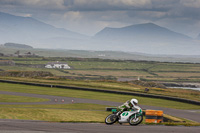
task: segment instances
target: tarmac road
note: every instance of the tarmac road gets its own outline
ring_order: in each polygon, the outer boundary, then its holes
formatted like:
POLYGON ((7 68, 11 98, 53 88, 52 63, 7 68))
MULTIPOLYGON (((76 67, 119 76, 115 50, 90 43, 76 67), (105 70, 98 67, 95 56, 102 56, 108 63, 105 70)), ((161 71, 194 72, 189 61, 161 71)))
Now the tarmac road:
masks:
POLYGON ((199 133, 200 129, 200 127, 193 127, 177 126, 149 125, 140 125, 136 126, 122 125, 116 124, 112 125, 108 125, 101 123, 54 123, 37 121, 33 121, 15 120, 0 120, 0 133, 190 133, 199 133))

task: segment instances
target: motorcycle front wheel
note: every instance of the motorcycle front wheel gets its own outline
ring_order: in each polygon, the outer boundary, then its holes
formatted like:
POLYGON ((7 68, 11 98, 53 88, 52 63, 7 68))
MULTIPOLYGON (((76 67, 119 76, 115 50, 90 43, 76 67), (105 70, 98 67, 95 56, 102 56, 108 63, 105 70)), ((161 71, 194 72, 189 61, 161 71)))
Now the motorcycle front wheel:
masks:
POLYGON ((112 114, 108 115, 105 119, 105 123, 108 125, 110 125, 114 123, 118 120, 118 116, 115 114, 112 114))
POLYGON ((134 115, 130 117, 129 120, 129 124, 133 126, 135 126, 139 124, 143 121, 143 116, 142 115, 138 116, 135 118, 134 115))

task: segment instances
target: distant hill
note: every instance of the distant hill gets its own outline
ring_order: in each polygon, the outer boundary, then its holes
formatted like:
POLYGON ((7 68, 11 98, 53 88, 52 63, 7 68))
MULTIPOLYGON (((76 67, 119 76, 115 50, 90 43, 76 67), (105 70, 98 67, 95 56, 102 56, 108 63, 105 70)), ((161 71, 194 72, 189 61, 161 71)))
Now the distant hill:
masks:
POLYGON ((18 48, 31 49, 34 47, 27 45, 23 44, 11 43, 5 43, 4 45, 5 47, 18 48))
POLYGON ((120 28, 113 28, 107 27, 105 28, 94 36, 94 39, 101 40, 105 40, 111 44, 113 48, 118 47, 118 49, 129 51, 148 53, 155 54, 153 53, 162 54, 185 54, 183 53, 190 54, 194 54, 194 53, 198 54, 197 48, 200 48, 199 42, 197 42, 192 38, 183 34, 175 32, 163 27, 157 25, 152 23, 147 23, 143 24, 133 25, 129 26, 120 28))
POLYGON ((197 37, 198 40, 200 40, 200 33, 197 37))
MULTIPOLYGON (((168 55, 161 55, 138 53, 133 52, 129 53, 130 52, 112 51, 96 51, 78 50, 74 50, 56 49, 39 49, 36 48, 32 49, 20 49, 20 53, 27 53, 29 52, 34 53, 37 55, 47 57, 71 57, 80 58, 81 61, 81 58, 94 58, 94 60, 98 60, 98 58, 103 59, 126 60, 151 61, 170 62, 185 62, 196 63, 200 63, 200 55, 198 56, 194 56, 168 55)), ((0 45, 0 56, 2 52, 2 56, 12 54, 19 50, 18 48, 2 47, 0 45)))
MULTIPOLYGON (((57 28, 51 25, 42 22, 30 17, 24 17, 16 16, 9 14, 1 12, 0 13, 0 36, 1 36, 0 40, 0 44, 2 44, 8 42, 25 43, 32 44, 36 47, 47 47, 45 48, 52 47, 57 48, 57 46, 62 45, 68 45, 65 47, 70 47, 70 45, 78 40, 87 38, 87 36, 77 33, 65 29, 59 28, 57 28), (65 40, 64 42, 62 41, 65 40)), ((62 47, 64 46, 60 46, 60 48, 62 47)))
POLYGON ((159 26, 152 23, 147 23, 143 24, 133 25, 121 28, 110 28, 108 27, 104 29, 95 35, 96 38, 98 38, 110 40, 115 40, 122 39, 126 41, 131 40, 135 42, 139 41, 137 42, 139 43, 144 41, 151 42, 149 41, 156 42, 167 41, 171 40, 176 41, 181 40, 191 40, 192 38, 182 34, 174 32, 166 28, 162 27, 159 26))

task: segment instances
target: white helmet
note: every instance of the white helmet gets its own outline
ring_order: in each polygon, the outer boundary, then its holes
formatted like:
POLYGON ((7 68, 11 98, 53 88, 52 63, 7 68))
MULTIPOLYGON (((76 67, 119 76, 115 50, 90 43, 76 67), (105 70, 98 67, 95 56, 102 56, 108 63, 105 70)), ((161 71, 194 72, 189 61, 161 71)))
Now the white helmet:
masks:
POLYGON ((136 99, 131 99, 130 103, 134 106, 138 104, 138 100, 136 99))

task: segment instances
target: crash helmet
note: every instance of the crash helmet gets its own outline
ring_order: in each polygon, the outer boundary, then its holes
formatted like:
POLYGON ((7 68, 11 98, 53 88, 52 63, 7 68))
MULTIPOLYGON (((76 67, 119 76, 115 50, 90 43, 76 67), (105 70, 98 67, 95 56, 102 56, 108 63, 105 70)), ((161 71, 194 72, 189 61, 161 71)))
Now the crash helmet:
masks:
POLYGON ((134 106, 136 106, 138 104, 138 100, 136 99, 131 99, 130 103, 134 106))

